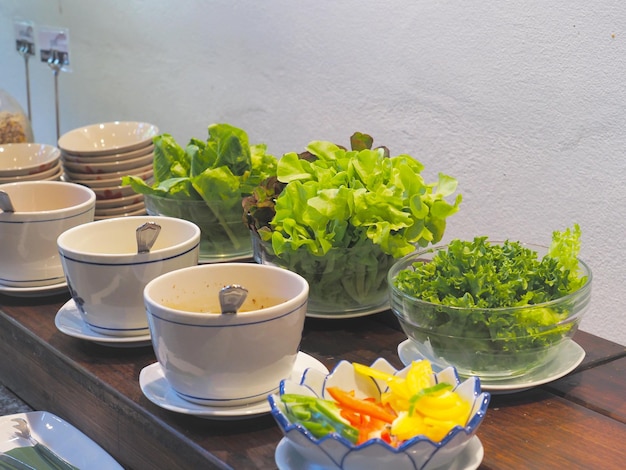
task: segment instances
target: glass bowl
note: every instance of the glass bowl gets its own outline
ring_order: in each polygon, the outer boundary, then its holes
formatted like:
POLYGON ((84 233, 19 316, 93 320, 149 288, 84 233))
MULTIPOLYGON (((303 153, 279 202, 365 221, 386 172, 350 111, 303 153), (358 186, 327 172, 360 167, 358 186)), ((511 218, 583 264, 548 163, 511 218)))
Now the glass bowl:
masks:
MULTIPOLYGON (((390 298, 390 306, 405 333, 421 355, 440 367, 453 365, 462 376, 477 375, 484 379, 494 380, 520 377, 548 363, 557 356, 564 342, 569 341, 577 329, 590 303, 592 275, 590 268, 579 259, 581 275, 588 278, 579 290, 555 300, 537 304, 505 308, 472 308, 448 306, 425 301, 400 291, 394 282, 400 271, 413 269, 414 263, 428 263, 441 250, 446 250, 447 246, 440 246, 413 253, 401 259, 389 270, 388 279, 390 298)), ((534 250, 541 256, 548 250, 544 246, 523 245, 534 250)))
POLYGON ((193 222, 200 227, 201 234, 199 263, 239 260, 252 257, 252 247, 248 228, 242 220, 241 206, 237 204, 233 207, 232 201, 215 200, 208 204, 203 200, 187 200, 166 198, 145 193, 144 198, 146 209, 149 215, 158 215, 181 218, 193 222))
POLYGON ((370 243, 351 249, 332 248, 325 256, 316 256, 303 247, 296 251, 287 251, 277 256, 272 247, 271 241, 262 240, 256 232, 251 231, 254 260, 258 263, 278 266, 296 272, 309 282, 310 287, 307 316, 329 318, 355 317, 374 313, 388 308, 388 289, 386 279, 387 272, 397 259, 384 253, 377 245, 370 243))
MULTIPOLYGON (((376 399, 389 388, 384 380, 361 376, 354 369, 353 363, 341 360, 329 375, 312 369, 307 369, 299 382, 288 380, 281 381, 278 394, 268 396, 272 415, 287 440, 312 468, 339 468, 343 470, 376 470, 386 468, 401 470, 420 470, 426 468, 448 468, 470 443, 474 437, 487 412, 491 394, 481 391, 480 380, 476 377, 471 377, 461 382, 454 368, 449 367, 433 375, 432 383, 448 383, 465 400, 472 405, 466 425, 453 427, 441 441, 435 442, 423 435, 418 435, 403 442, 397 447, 392 446, 380 438, 372 438, 357 446, 335 432, 317 438, 301 424, 290 420, 280 395, 287 394, 297 394, 328 399, 327 387, 334 386, 344 390, 352 390, 357 398, 372 397, 376 399)), ((378 358, 370 367, 387 373, 405 378, 410 366, 398 371, 383 358, 378 358)))

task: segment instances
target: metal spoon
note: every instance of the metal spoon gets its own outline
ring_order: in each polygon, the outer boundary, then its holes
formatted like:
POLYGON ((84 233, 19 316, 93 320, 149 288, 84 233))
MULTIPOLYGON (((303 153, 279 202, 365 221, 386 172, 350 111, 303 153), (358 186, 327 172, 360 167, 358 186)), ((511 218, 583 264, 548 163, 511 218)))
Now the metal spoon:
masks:
POLYGON ((224 286, 219 292, 219 298, 222 314, 236 314, 238 310, 244 302, 248 293, 247 289, 237 284, 224 286))
POLYGON ((0 190, 0 208, 4 212, 13 212, 15 211, 10 197, 8 193, 7 194, 4 190, 0 190))
POLYGON ((148 253, 152 247, 156 240, 162 227, 155 222, 146 222, 137 228, 136 231, 137 247, 138 253, 148 253))

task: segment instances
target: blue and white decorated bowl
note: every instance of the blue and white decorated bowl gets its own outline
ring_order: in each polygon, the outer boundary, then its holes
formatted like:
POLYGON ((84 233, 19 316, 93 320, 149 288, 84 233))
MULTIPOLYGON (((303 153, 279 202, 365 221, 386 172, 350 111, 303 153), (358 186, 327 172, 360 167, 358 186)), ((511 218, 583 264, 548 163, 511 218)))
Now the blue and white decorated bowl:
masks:
MULTIPOLYGON (((377 470, 384 468, 419 470, 426 468, 436 468, 448 464, 462 452, 474 436, 486 413, 490 399, 489 392, 481 392, 480 379, 474 376, 461 382, 455 368, 449 367, 433 375, 435 383, 449 383, 460 396, 472 404, 471 412, 466 427, 456 426, 439 442, 435 442, 424 436, 417 436, 405 441, 396 448, 379 438, 371 439, 359 445, 354 444, 337 434, 329 434, 321 438, 316 438, 301 424, 292 422, 287 416, 279 394, 292 393, 331 399, 325 388, 335 386, 345 390, 355 390, 355 397, 371 397, 378 398, 388 388, 384 381, 356 373, 351 362, 341 360, 330 374, 326 375, 313 369, 306 370, 299 382, 288 380, 282 380, 277 394, 273 394, 268 397, 271 407, 271 412, 287 440, 300 455, 309 462, 324 468, 351 470, 377 470)), ((398 371, 385 359, 379 358, 370 367, 402 377, 406 375, 410 366, 398 371)))

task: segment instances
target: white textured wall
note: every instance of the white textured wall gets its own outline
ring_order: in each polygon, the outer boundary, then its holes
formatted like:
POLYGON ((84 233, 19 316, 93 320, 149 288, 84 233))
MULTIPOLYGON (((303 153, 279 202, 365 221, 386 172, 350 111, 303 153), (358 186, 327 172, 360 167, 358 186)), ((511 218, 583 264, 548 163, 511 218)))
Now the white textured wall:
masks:
MULTIPOLYGON (((464 200, 461 212, 451 219, 445 239, 480 235, 548 244, 552 233, 578 222, 583 230, 583 257, 594 271, 593 302, 582 328, 626 345, 625 297, 626 175, 626 3, 621 0, 597 2, 542 1, 486 2, 391 0, 380 1, 342 0, 332 1, 154 0, 0 0, 0 85, 26 106, 23 59, 14 51, 13 18, 18 17, 46 25, 69 28, 73 72, 60 75, 61 133, 88 123, 116 120, 147 120, 184 142, 191 136, 204 137, 209 123, 226 122, 245 128, 253 142, 266 142, 274 154, 300 150, 311 140, 325 139, 346 143, 352 131, 368 132, 396 153, 409 153, 426 164, 429 179, 441 170, 459 178, 464 200)), ((39 142, 55 143, 53 77, 47 66, 33 59, 31 69, 34 132, 39 142)))

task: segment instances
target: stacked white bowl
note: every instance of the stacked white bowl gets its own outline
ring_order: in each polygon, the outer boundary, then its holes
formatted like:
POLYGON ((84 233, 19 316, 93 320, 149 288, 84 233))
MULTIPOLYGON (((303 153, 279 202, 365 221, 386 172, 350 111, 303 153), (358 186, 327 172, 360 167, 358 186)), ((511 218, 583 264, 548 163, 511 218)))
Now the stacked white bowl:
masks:
POLYGON ((122 177, 129 175, 137 176, 147 181, 153 177, 153 138, 160 132, 155 125, 143 122, 125 121, 115 121, 90 125, 72 130, 61 136, 58 141, 66 180, 90 187, 96 194, 95 220, 99 220, 107 218, 145 214, 143 195, 134 193, 130 186, 122 186, 122 177))
POLYGON ((62 156, 58 148, 50 145, 34 143, 13 143, 0 145, 0 184, 22 181, 51 180, 60 180, 63 174, 63 168, 60 156, 62 156))

